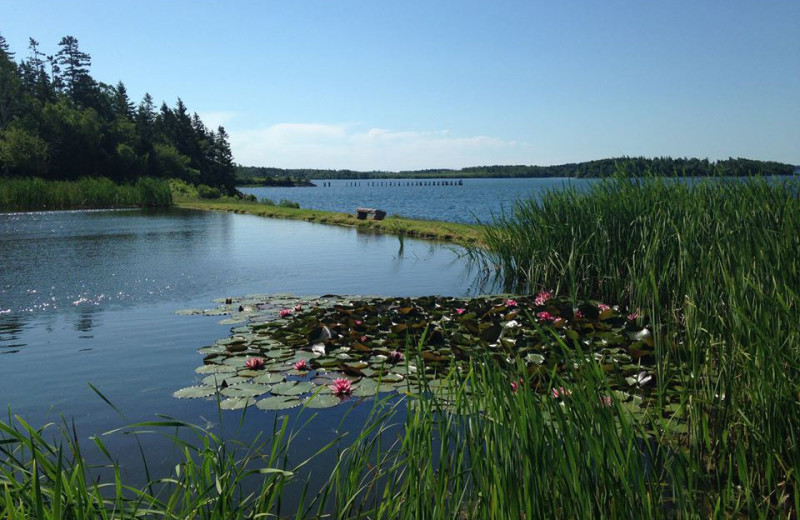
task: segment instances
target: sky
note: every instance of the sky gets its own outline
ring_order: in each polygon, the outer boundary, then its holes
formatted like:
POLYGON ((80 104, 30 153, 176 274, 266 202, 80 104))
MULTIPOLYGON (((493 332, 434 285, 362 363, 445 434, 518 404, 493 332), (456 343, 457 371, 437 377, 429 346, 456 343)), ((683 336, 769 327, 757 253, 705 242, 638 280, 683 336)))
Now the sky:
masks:
POLYGON ((392 0, 227 0, 46 1, 0 0, 0 31, 19 58, 28 56, 28 37, 35 38, 47 54, 55 54, 61 37, 72 34, 92 59, 91 76, 110 85, 122 80, 136 103, 147 93, 173 107, 179 98, 211 128, 226 127, 236 163, 253 166, 391 171, 501 164, 551 165, 620 156, 725 158, 740 157, 800 164, 800 0, 519 0, 392 0))

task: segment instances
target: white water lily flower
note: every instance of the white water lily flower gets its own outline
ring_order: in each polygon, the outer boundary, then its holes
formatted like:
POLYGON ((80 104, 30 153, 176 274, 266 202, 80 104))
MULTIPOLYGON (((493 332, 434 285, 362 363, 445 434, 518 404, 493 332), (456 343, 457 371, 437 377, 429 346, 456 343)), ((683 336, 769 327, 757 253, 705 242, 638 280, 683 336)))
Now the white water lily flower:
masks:
POLYGON ((517 328, 521 327, 521 326, 519 322, 515 320, 511 320, 504 325, 504 328, 511 329, 517 328))
POLYGON ((641 386, 647 383, 653 379, 653 376, 648 374, 647 372, 641 372, 633 376, 626 378, 626 382, 631 385, 637 385, 641 386))

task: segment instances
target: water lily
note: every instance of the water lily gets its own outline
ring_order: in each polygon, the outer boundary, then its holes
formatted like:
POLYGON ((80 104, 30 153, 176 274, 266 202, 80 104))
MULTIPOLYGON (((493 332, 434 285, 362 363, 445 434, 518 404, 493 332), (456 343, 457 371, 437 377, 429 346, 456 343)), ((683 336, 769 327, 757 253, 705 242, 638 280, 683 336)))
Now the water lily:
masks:
POLYGON ((264 359, 260 357, 254 357, 248 358, 245 362, 245 364, 249 369, 254 370, 260 369, 264 367, 265 363, 264 359))
POLYGON ((517 306, 517 302, 515 300, 511 299, 507 299, 505 302, 505 306, 508 307, 515 307, 517 306))
POLYGON ((537 306, 541 306, 545 304, 550 298, 551 300, 552 294, 548 291, 542 291, 537 294, 534 300, 534 304, 537 306))
POLYGON ((355 320, 354 323, 357 327, 358 326, 362 325, 363 322, 360 320, 355 320))
POLYGON ((520 378, 519 382, 513 381, 510 384, 512 391, 516 393, 518 389, 523 387, 524 383, 525 382, 521 379, 520 378))
POLYGON ((574 317, 577 319, 583 319, 584 317, 583 311, 577 310, 574 313, 574 317))
POLYGON ((457 315, 460 315, 467 311, 466 310, 465 308, 459 308, 455 309, 455 313, 456 311, 457 315))
POLYGON ((601 405, 604 407, 611 407, 612 405, 612 397, 610 396, 601 396, 600 399, 601 405))
POLYGON ((628 314, 627 318, 629 321, 633 321, 637 320, 640 316, 639 313, 635 312, 628 314))
POLYGON ((292 314, 292 310, 287 308, 286 309, 282 309, 279 313, 280 317, 284 317, 288 316, 292 314))
POLYGON ((345 397, 350 395, 352 391, 352 387, 351 383, 348 379, 344 378, 338 378, 334 380, 332 385, 328 385, 330 389, 334 396, 341 397, 345 397))
POLYGON ((301 304, 296 304, 294 307, 294 311, 299 312, 303 310, 303 308, 301 304))
POLYGON ((310 367, 306 361, 307 360, 301 360, 293 364, 295 370, 300 371, 305 371, 310 370, 310 367))
POLYGON ((521 325, 518 321, 514 320, 512 320, 505 323, 504 328, 509 329, 513 329, 521 327, 521 325))
POLYGON ((560 398, 566 398, 572 395, 572 390, 566 389, 563 387, 559 387, 558 389, 554 387, 554 388, 551 389, 552 396, 557 399, 560 398))
POLYGON ((393 350, 388 354, 388 358, 389 362, 393 363, 397 363, 401 361, 403 358, 403 354, 397 350, 393 350))
POLYGON ((602 312, 606 311, 610 309, 610 306, 601 303, 597 305, 598 309, 602 312))
POLYGON ((363 343, 365 343, 368 339, 369 338, 365 335, 364 335, 360 337, 360 341, 363 343))
POLYGON ((536 317, 541 321, 546 322, 551 321, 549 322, 555 321, 556 318, 553 315, 546 311, 541 311, 536 314, 536 317))

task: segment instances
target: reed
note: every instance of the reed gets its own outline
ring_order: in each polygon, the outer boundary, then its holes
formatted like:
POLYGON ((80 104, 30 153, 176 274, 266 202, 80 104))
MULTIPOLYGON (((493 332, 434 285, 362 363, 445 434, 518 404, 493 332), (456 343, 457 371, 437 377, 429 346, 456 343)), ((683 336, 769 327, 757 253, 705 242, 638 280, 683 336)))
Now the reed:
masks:
POLYGON ((135 183, 118 185, 106 178, 87 178, 76 181, 48 181, 38 178, 8 178, 0 179, 0 211, 30 211, 76 209, 170 206, 173 202, 169 187, 165 181, 149 178, 140 178, 135 183))
POLYGON ((577 298, 596 298, 626 304, 646 312, 653 319, 660 380, 677 380, 683 390, 690 430, 683 444, 694 460, 702 461, 701 471, 695 475, 699 509, 710 514, 729 514, 733 511, 759 517, 797 514, 800 495, 797 470, 800 466, 800 323, 795 319, 799 309, 800 265, 800 204, 796 181, 772 182, 762 179, 726 180, 689 184, 656 178, 634 179, 617 178, 597 185, 583 195, 570 190, 549 193, 539 201, 517 201, 511 214, 497 218, 494 226, 486 227, 485 249, 472 252, 489 269, 494 269, 510 288, 532 291, 549 287, 577 298))

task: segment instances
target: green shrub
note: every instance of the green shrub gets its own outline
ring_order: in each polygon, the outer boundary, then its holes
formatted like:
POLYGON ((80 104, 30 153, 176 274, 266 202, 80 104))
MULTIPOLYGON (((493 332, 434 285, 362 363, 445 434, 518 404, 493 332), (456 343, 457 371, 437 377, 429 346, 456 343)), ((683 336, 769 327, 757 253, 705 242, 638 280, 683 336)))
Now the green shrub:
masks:
POLYGON ((299 203, 283 198, 282 198, 279 203, 278 205, 281 207, 299 209, 300 207, 299 203))

